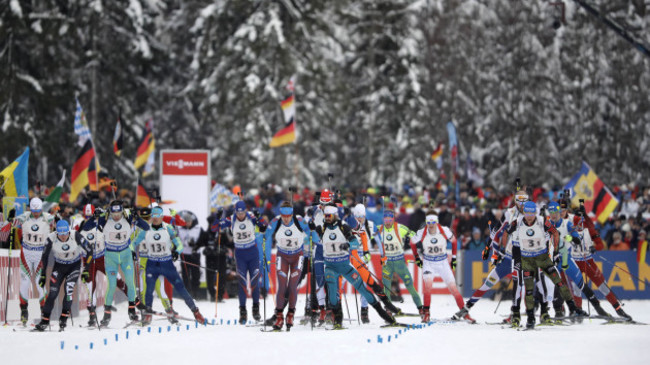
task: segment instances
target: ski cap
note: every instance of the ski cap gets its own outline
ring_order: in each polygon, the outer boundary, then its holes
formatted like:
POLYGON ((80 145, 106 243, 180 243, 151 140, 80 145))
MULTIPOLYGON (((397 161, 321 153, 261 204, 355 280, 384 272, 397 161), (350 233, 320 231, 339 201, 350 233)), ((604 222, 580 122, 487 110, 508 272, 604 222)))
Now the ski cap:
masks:
POLYGON ((323 189, 321 192, 320 198, 319 202, 322 204, 328 204, 332 202, 332 193, 327 189, 323 189))
POLYGON ((425 219, 426 224, 437 224, 438 222, 438 216, 434 214, 431 214, 426 216, 426 221, 425 219))
POLYGON ((154 218, 162 218, 163 216, 163 209, 159 206, 155 206, 151 211, 151 217, 154 218))
POLYGON ((527 215, 533 215, 537 213, 537 208, 535 203, 531 201, 526 201, 523 206, 523 212, 527 215))
POLYGON ((324 211, 324 215, 337 215, 338 213, 338 207, 329 205, 325 207, 324 211))
POLYGON ((244 201, 240 200, 235 203, 235 211, 238 212, 245 212, 246 210, 246 205, 244 201))
POLYGON ((353 216, 356 218, 362 218, 366 217, 366 210, 364 205, 362 204, 357 204, 352 210, 353 216))
POLYGON ((123 212, 123 208, 121 204, 117 203, 113 204, 111 204, 110 208, 110 212, 113 213, 121 213, 123 212))
POLYGON ((70 233, 70 227, 67 221, 63 220, 59 220, 56 225, 56 230, 58 235, 66 235, 70 233))
POLYGON ((560 210, 560 206, 558 202, 553 201, 549 203, 548 208, 549 213, 558 213, 560 210))
POLYGON ((41 212, 42 210, 43 203, 41 199, 37 197, 34 197, 30 202, 30 211, 35 212, 41 212))

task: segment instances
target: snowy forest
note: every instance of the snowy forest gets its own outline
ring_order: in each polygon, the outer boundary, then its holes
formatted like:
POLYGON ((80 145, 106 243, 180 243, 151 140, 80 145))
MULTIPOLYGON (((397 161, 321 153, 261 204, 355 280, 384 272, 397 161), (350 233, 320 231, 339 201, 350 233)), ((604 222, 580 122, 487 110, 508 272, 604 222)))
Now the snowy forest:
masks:
MULTIPOLYGON (((132 160, 146 120, 154 119, 156 149, 211 149, 213 179, 250 188, 268 181, 285 184, 293 181, 296 163, 298 186, 323 187, 329 170, 343 183, 358 187, 370 185, 432 185, 440 174, 430 156, 439 143, 445 143, 444 161, 447 172, 450 165, 446 123, 453 120, 458 130, 461 171, 469 155, 487 184, 504 190, 517 175, 527 183, 563 185, 580 167, 586 160, 606 184, 641 183, 650 179, 650 59, 573 1, 564 1, 565 8, 547 1, 465 0, 0 0, 0 123, 1 127, 0 164, 4 167, 30 146, 30 185, 39 180, 53 186, 64 169, 70 170, 79 149, 73 129, 76 95, 85 110, 103 170, 131 187, 136 178, 132 160), (290 77, 295 76, 297 144, 269 149, 269 140, 284 124, 280 104, 290 77), (121 159, 112 154, 112 136, 119 115, 125 132, 125 147, 121 159)), ((588 0, 600 12, 617 23, 645 46, 650 47, 650 0, 588 0)))

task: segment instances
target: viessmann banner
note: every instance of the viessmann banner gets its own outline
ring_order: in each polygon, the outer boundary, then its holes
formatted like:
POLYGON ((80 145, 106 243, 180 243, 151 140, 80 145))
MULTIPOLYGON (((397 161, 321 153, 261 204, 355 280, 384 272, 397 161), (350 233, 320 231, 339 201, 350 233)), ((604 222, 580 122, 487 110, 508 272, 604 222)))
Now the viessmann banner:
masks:
POLYGON ((161 173, 160 182, 161 197, 163 201, 173 202, 167 206, 178 211, 189 210, 197 216, 199 225, 207 230, 207 218, 209 214, 210 168, 209 150, 163 150, 160 154, 161 173))
MULTIPOLYGON (((609 286, 619 299, 650 299, 650 264, 646 262, 636 263, 636 251, 600 251, 595 254, 594 260, 606 279, 609 286)), ((470 297, 475 290, 479 288, 487 277, 490 271, 489 262, 481 260, 481 251, 465 251, 463 268, 464 278, 462 289, 462 295, 466 298, 470 297)), ((603 299, 602 295, 589 279, 590 285, 599 298, 603 299)), ((494 296, 494 290, 486 293, 486 297, 494 296)))

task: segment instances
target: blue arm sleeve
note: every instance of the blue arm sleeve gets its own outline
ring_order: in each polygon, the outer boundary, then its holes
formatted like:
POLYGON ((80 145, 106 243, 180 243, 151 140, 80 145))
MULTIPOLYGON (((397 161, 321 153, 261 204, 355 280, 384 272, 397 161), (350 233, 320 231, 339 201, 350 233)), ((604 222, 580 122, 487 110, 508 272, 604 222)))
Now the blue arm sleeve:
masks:
POLYGON ((172 241, 172 244, 176 247, 176 251, 181 252, 182 252, 183 248, 183 244, 182 243, 176 234, 175 230, 170 226, 168 225, 166 228, 169 234, 172 241))
POLYGON ((138 245, 144 240, 146 236, 146 232, 142 230, 140 230, 134 242, 133 243, 133 247, 135 252, 138 252, 138 245))

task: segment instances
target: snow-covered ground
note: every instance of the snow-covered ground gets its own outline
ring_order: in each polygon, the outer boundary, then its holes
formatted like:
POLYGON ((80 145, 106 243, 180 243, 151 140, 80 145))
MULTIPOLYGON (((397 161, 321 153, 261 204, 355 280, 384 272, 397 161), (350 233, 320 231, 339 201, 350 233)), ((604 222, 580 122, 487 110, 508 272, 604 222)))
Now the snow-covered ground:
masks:
MULTIPOLYGON (((503 302, 495 315, 496 302, 488 300, 480 301, 471 313, 479 324, 439 322, 421 329, 379 328, 382 323, 377 314, 371 310, 371 324, 361 326, 357 322, 353 296, 347 296, 354 322, 346 321, 347 331, 333 331, 297 325, 290 332, 262 333, 259 327, 248 327, 232 324, 238 316, 238 303, 235 298, 219 304, 220 317, 216 319, 217 325, 195 327, 195 323, 181 322, 181 326, 168 328, 166 320, 154 320, 150 332, 145 328, 122 329, 127 320, 125 303, 118 306, 119 311, 113 314, 113 326, 118 328, 99 331, 78 327, 88 321, 84 311, 64 333, 55 332, 33 333, 10 326, 0 327, 0 346, 3 356, 3 363, 12 364, 42 363, 53 364, 87 361, 116 364, 124 363, 161 364, 173 363, 256 364, 344 364, 354 362, 358 364, 413 363, 449 364, 499 364, 521 362, 528 365, 556 363, 569 364, 648 364, 649 356, 646 346, 650 337, 650 327, 638 325, 601 325, 601 320, 586 320, 583 324, 567 326, 541 327, 539 331, 524 332, 485 323, 502 320, 509 310, 509 303, 503 302), (378 344, 378 336, 384 341, 378 344)), ((443 319, 452 315, 456 308, 451 296, 434 296, 432 300, 432 318, 443 319)), ((650 323, 650 301, 626 301, 625 310, 640 322, 650 323)), ((200 310, 210 320, 214 319, 215 303, 199 302, 200 310)), ((175 306, 182 316, 190 316, 190 312, 181 300, 176 299, 175 306)), ((405 297, 406 302, 399 305, 406 311, 416 312, 410 297, 405 297)), ((417 323, 417 317, 401 317, 400 322, 417 323)), ((269 297, 266 303, 267 315, 271 316, 273 304, 269 297)), ((297 307, 301 316, 304 300, 303 294, 297 307)), ((603 306, 611 313, 611 306, 604 301, 603 306)), ((54 321, 52 329, 57 332, 58 324, 54 321)))

